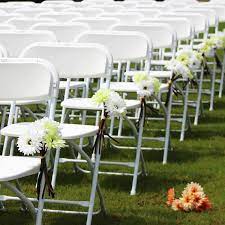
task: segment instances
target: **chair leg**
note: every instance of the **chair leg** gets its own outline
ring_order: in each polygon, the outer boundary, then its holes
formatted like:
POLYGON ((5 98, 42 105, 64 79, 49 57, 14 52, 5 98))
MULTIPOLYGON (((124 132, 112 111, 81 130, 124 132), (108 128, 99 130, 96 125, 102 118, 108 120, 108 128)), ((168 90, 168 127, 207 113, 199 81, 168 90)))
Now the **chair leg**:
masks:
POLYGON ((89 205, 88 215, 87 218, 86 225, 91 225, 92 221, 93 212, 94 208, 94 204, 95 200, 96 191, 98 183, 98 174, 99 170, 100 158, 101 157, 99 151, 97 151, 96 154, 94 169, 93 176, 91 192, 90 200, 89 205))
POLYGON ((58 167, 59 160, 60 156, 60 148, 57 148, 56 151, 55 155, 54 166, 52 176, 52 180, 51 182, 53 189, 55 188, 57 175, 58 167))
POLYGON ((219 98, 222 98, 223 87, 224 85, 224 80, 225 66, 225 53, 224 56, 222 66, 221 76, 220 83, 219 94, 219 98))
POLYGON ((196 105, 196 111, 195 115, 194 124, 195 126, 198 125, 198 120, 200 113, 201 102, 202 92, 202 86, 203 80, 204 70, 203 66, 202 66, 200 78, 198 85, 198 93, 196 105))
POLYGON ((165 140, 164 149, 163 160, 163 164, 166 164, 167 162, 169 146, 170 146, 170 130, 171 116, 172 100, 172 94, 173 94, 172 90, 172 86, 171 86, 169 101, 167 110, 166 115, 166 129, 165 140))
POLYGON ((16 194, 16 196, 20 198, 24 203, 29 210, 29 211, 34 218, 35 218, 36 212, 35 208, 31 201, 21 192, 13 185, 9 182, 2 182, 2 183, 6 188, 10 190, 14 193, 16 194))
POLYGON ((136 191, 137 183, 138 174, 140 159, 141 154, 142 140, 143 132, 144 120, 145 116, 143 111, 143 113, 142 118, 141 118, 139 131, 138 136, 137 144, 136 155, 135 159, 134 172, 132 184, 132 188, 130 194, 131 195, 136 195, 136 191))
POLYGON ((38 201, 38 209, 36 219, 36 223, 34 224, 38 225, 42 225, 43 210, 44 208, 44 198, 42 198, 43 193, 44 193, 45 182, 45 178, 46 177, 42 176, 41 184, 40 195, 40 199, 38 201))
POLYGON ((210 102, 210 106, 209 110, 212 111, 213 111, 214 107, 214 102, 215 88, 215 83, 216 69, 216 64, 214 61, 213 67, 213 71, 211 81, 211 89, 210 102))
MULTIPOLYGON (((6 105, 3 109, 2 115, 1 128, 2 130, 4 128, 6 120, 7 108, 7 107, 6 105)), ((0 136, 0 142, 1 144, 2 137, 1 133, 0 136)))
POLYGON ((189 88, 189 84, 187 84, 185 89, 184 104, 183 114, 182 123, 181 133, 180 137, 180 141, 183 141, 184 139, 185 132, 185 128, 187 123, 187 118, 188 106, 188 102, 189 88))

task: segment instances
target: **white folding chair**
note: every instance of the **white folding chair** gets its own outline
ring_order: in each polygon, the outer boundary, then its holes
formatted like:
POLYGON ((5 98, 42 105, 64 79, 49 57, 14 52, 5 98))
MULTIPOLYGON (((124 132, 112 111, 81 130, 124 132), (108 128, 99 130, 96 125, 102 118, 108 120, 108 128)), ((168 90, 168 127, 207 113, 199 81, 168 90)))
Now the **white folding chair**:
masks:
POLYGON ((72 23, 76 22, 83 23, 87 23, 91 31, 92 30, 110 30, 113 25, 121 23, 120 22, 120 20, 113 17, 114 18, 104 17, 92 17, 88 18, 84 18, 74 19, 71 21, 72 23))
MULTIPOLYGON (((171 50, 170 58, 174 58, 175 57, 176 49, 176 37, 173 30, 170 25, 163 23, 151 23, 153 24, 130 25, 125 26, 116 25, 112 27, 112 30, 125 31, 138 31, 143 33, 151 40, 154 49, 158 49, 161 51, 157 52, 159 55, 158 59, 152 60, 151 61, 151 68, 154 64, 154 66, 158 66, 162 67, 169 61, 164 59, 164 51, 163 49, 168 48, 172 49, 171 50)), ((183 108, 183 112, 182 119, 178 118, 173 118, 173 120, 177 122, 181 122, 180 140, 182 141, 184 138, 185 131, 187 128, 187 122, 188 124, 187 115, 187 105, 188 103, 187 94, 185 98, 185 96, 182 97, 185 99, 185 103, 183 108)), ((157 71, 158 69, 157 68, 154 72, 154 76, 159 78, 162 79, 170 79, 171 77, 171 73, 169 72, 164 73, 161 71, 157 71)), ((134 72, 127 72, 126 75, 129 76, 133 76, 134 72)), ((164 163, 166 162, 167 158, 168 157, 164 157, 164 163)), ((172 106, 168 106, 170 112, 172 106)), ((150 71, 150 74, 153 73, 153 71, 150 71)), ((167 148, 170 145, 167 145, 166 150, 167 148)), ((166 54, 165 54, 166 57, 168 55, 166 54)), ((167 156, 167 152, 165 155, 167 156)))
MULTIPOLYGON (((119 5, 113 6, 115 5, 104 5, 100 3, 97 7, 101 9, 104 10, 105 13, 116 13, 120 12, 125 9, 122 5, 117 6, 119 5)), ((97 6, 90 6, 92 7, 96 7, 97 6)))
POLYGON ((55 36, 52 32, 48 31, 29 31, 12 30, 8 31, 0 31, 0 43, 6 48, 8 53, 8 57, 18 57, 23 49, 30 44, 37 42, 55 42, 57 41, 55 36))
POLYGON ((8 21, 9 19, 14 18, 23 17, 23 15, 18 13, 9 13, 1 15, 0 16, 0 23, 4 23, 8 21))
POLYGON ((165 23, 170 25, 176 33, 177 39, 179 41, 183 40, 187 40, 191 41, 192 35, 192 29, 191 24, 188 19, 184 18, 174 18, 170 17, 172 18, 162 18, 146 19, 142 19, 138 22, 141 24, 156 23, 165 23))
POLYGON ((14 30, 17 28, 15 26, 10 24, 5 23, 1 23, 3 24, 0 24, 0 30, 14 30))
POLYGON ((120 20, 120 25, 125 25, 129 24, 133 25, 137 24, 139 20, 143 18, 143 15, 141 13, 131 12, 114 12, 110 13, 105 13, 99 14, 100 19, 101 17, 105 17, 116 18, 120 20))
POLYGON ((82 17, 82 14, 81 13, 71 12, 51 12, 47 13, 42 13, 38 14, 36 18, 50 18, 54 19, 58 22, 65 23, 71 21, 72 19, 82 17))
MULTIPOLYGON (((31 45, 25 49, 21 56, 25 57, 42 58, 48 59, 55 66, 60 77, 69 79, 80 78, 89 78, 94 77, 102 79, 100 80, 106 79, 106 81, 110 78, 112 58, 108 51, 103 46, 95 44, 61 44, 57 43, 53 44, 40 44, 31 45)), ((93 213, 96 214, 100 211, 94 212, 94 205, 96 189, 97 189, 100 198, 101 210, 105 211, 103 201, 100 190, 97 183, 98 175, 98 169, 100 161, 99 151, 96 156, 92 161, 82 149, 74 143, 74 139, 89 137, 93 137, 98 131, 98 127, 96 126, 71 124, 64 124, 62 119, 62 137, 82 155, 82 159, 72 158, 74 159, 60 158, 60 150, 57 149, 53 173, 52 184, 55 188, 58 164, 59 163, 84 163, 88 162, 90 168, 93 176, 90 200, 89 202, 79 201, 63 201, 62 199, 61 203, 76 205, 76 204, 88 208, 88 212, 82 212, 82 214, 88 214, 86 224, 90 225, 91 223, 93 213)), ((81 212, 71 211, 66 211, 60 210, 60 212, 79 214, 81 212)), ((86 102, 81 99, 81 103, 80 106, 85 107, 86 102)), ((102 107, 95 106, 94 108, 101 111, 102 107)), ((59 210, 49 210, 52 212, 59 212, 59 210)), ((58 204, 61 201, 55 200, 58 204)), ((72 153, 74 155, 73 150, 72 153)))
POLYGON ((29 29, 34 25, 38 23, 48 23, 57 22, 53 19, 40 19, 32 18, 28 18, 24 17, 26 18, 13 18, 7 21, 8 24, 15 26, 17 30, 27 30, 29 29))
POLYGON ((100 14, 104 12, 104 10, 100 8, 87 8, 81 7, 83 8, 67 8, 63 11, 66 12, 72 12, 81 13, 84 18, 89 17, 87 18, 91 17, 95 17, 100 14))
POLYGON ((85 23, 80 22, 62 23, 42 23, 40 20, 40 23, 38 23, 32 26, 31 29, 32 30, 45 30, 50 31, 54 33, 56 37, 58 42, 72 42, 74 39, 75 38, 81 34, 81 33, 89 30, 89 26, 85 23))
MULTIPOLYGON (((23 49, 27 46, 33 43, 38 42, 56 42, 56 38, 53 33, 52 33, 48 31, 25 31, 11 30, 9 31, 0 31, 0 41, 1 45, 3 45, 7 51, 7 56, 10 57, 14 57, 14 58, 18 57, 23 49)), ((43 104, 43 102, 31 100, 29 101, 22 101, 16 102, 17 106, 24 107, 27 105, 32 104, 43 104)), ((7 112, 7 106, 11 106, 9 101, 0 101, 0 105, 5 106, 4 111, 5 115, 7 112)), ((8 138, 6 137, 4 142, 3 151, 5 151, 8 142, 8 138)), ((35 117, 35 115, 28 109, 25 110, 30 114, 35 117)), ((5 122, 2 118, 2 121, 1 127, 4 127, 5 122)), ((5 118, 4 114, 3 118, 5 118)))
POLYGON ((16 13, 18 13, 23 15, 25 17, 30 17, 34 18, 35 17, 41 13, 53 12, 53 10, 49 8, 25 8, 21 7, 17 9, 13 12, 16 13))
MULTIPOLYGON (((0 59, 0 88, 0 101, 10 101, 11 103, 8 125, 5 129, 9 129, 11 125, 13 115, 15 111, 16 102, 21 100, 25 101, 31 99, 39 101, 48 101, 49 111, 47 115, 49 118, 54 119, 54 112, 56 103, 58 82, 58 76, 54 68, 47 61, 34 59, 0 59)), ((22 200, 25 205, 36 219, 36 224, 41 225, 42 212, 41 207, 43 199, 38 200, 39 206, 37 210, 30 200, 16 187, 12 183, 13 181, 39 173, 41 162, 40 158, 32 157, 10 156, 6 156, 5 152, 3 152, 3 156, 0 156, 0 183, 5 187, 12 191, 18 197, 1 196, 1 199, 10 200, 22 200)), ((4 135, 4 129, 2 129, 0 133, 4 135)), ((15 133, 14 128, 10 131, 15 133)), ((42 182, 42 190, 44 184, 42 182)))
POLYGON ((161 12, 160 10, 152 9, 142 9, 130 8, 132 9, 128 9, 127 12, 134 12, 142 14, 144 17, 145 18, 154 18, 158 16, 161 12))
MULTIPOLYGON (((112 55, 115 63, 119 63, 119 67, 121 67, 122 63, 127 63, 127 68, 129 71, 130 63, 133 62, 139 62, 146 59, 146 67, 149 68, 149 48, 148 39, 142 34, 135 32, 119 32, 91 31, 83 34, 77 39, 78 42, 93 43, 98 43, 102 44, 108 48, 112 55)), ((134 169, 133 173, 129 173, 107 172, 101 171, 102 174, 123 175, 131 175, 133 178, 131 191, 131 195, 136 195, 137 179, 138 175, 141 173, 145 174, 144 164, 144 160, 141 149, 143 127, 143 123, 139 129, 139 135, 137 141, 137 147, 134 148, 136 156, 134 162, 129 163, 123 162, 102 162, 102 164, 117 165, 125 166, 130 165, 130 167, 134 169), (142 162, 142 171, 139 172, 139 163, 140 159, 142 162)), ((114 125, 114 119, 112 119, 110 127, 110 135, 123 139, 124 137, 122 134, 123 120, 120 118, 118 135, 115 135, 113 127, 114 125)), ((62 102, 62 106, 68 108, 72 106, 80 109, 82 107, 78 105, 78 101, 74 99, 69 99, 62 102)), ((125 99, 128 109, 136 109, 140 107, 138 100, 125 99)), ((127 92, 127 87, 124 91, 124 87, 120 89, 115 85, 119 83, 110 82, 110 89, 119 91, 121 92, 127 92)), ((86 99, 86 101, 90 103, 81 109, 89 109, 91 108, 90 100, 86 99)), ((127 149, 127 146, 117 146, 113 145, 120 149, 127 149)), ((137 89, 132 88, 131 92, 136 92, 137 89)), ((102 87, 107 88, 107 86, 105 85, 102 87)))
MULTIPOLYGON (((148 38, 141 33, 137 32, 111 31, 113 32, 90 32, 84 33, 79 37, 78 42, 90 42, 99 43, 105 45, 113 55, 114 63, 118 63, 120 69, 122 63, 126 63, 126 74, 132 74, 130 66, 131 63, 139 63, 143 60, 146 60, 145 65, 145 71, 148 73, 150 69, 149 65, 152 55, 150 42, 148 38), (136 38, 139 36, 139 39, 136 38)), ((164 154, 163 159, 163 163, 166 163, 168 151, 170 143, 170 117, 171 103, 168 108, 168 111, 163 107, 167 116, 165 140, 164 138, 160 138, 140 137, 143 139, 157 140, 161 140, 165 141, 164 154)), ((136 92, 137 88, 134 83, 128 82, 123 82, 126 81, 124 78, 121 83, 119 78, 116 82, 110 82, 110 89, 121 92, 125 93, 136 92)), ((136 157, 135 167, 135 171, 133 179, 133 183, 132 187, 131 194, 135 194, 136 192, 138 166, 137 159, 136 157)), ((120 121, 118 131, 117 137, 122 138, 122 134, 123 124, 121 119, 120 121)), ((113 136, 113 128, 111 123, 111 128, 110 132, 113 136)), ((138 148, 137 149, 137 158, 140 153, 138 148)), ((171 73, 166 72, 167 76, 171 76, 171 73)), ((142 147, 142 149, 149 150, 149 148, 142 147)), ((165 91, 166 87, 165 86, 161 88, 165 91)), ((142 130, 139 131, 142 133, 142 130)))

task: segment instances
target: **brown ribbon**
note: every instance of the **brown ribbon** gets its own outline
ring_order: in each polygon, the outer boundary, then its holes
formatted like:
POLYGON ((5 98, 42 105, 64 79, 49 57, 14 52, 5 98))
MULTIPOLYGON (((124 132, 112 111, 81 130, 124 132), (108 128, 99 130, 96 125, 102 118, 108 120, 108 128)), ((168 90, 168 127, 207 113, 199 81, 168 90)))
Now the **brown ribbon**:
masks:
POLYGON ((112 137, 107 133, 106 120, 108 116, 108 114, 104 109, 104 115, 99 124, 99 128, 95 142, 92 149, 97 153, 97 151, 99 151, 98 153, 101 154, 103 147, 105 144, 105 136, 107 136, 114 141, 118 143, 120 143, 117 140, 112 137))
POLYGON ((40 170, 38 175, 37 184, 37 198, 39 201, 40 197, 42 176, 44 175, 45 176, 45 180, 44 189, 42 194, 42 198, 44 198, 45 190, 47 185, 48 190, 48 194, 53 198, 54 198, 55 194, 54 190, 51 184, 50 178, 48 172, 48 170, 46 162, 46 157, 47 150, 45 146, 44 146, 42 150, 40 151, 41 159, 41 163, 40 170))

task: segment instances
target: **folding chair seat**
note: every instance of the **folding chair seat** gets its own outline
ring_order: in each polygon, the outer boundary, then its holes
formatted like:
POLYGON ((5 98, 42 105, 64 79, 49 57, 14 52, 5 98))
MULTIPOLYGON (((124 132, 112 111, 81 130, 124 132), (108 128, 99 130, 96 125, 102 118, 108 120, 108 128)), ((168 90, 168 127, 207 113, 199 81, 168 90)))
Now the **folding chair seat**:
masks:
POLYGON ((73 22, 83 23, 87 23, 91 31, 92 30, 110 30, 113 25, 121 23, 120 22, 120 20, 116 18, 102 17, 91 17, 87 18, 74 19, 70 22, 75 23, 73 22))
POLYGON ((71 12, 51 12, 47 13, 41 13, 36 16, 36 18, 50 18, 56 20, 58 22, 65 23, 71 21, 72 19, 82 17, 82 14, 81 13, 71 12))
POLYGON ((11 181, 25 177, 36 174, 39 172, 40 168, 40 159, 38 158, 24 157, 0 156, 1 169, 0 174, 0 182, 6 182, 11 181))
POLYGON ((50 31, 54 33, 56 37, 58 42, 72 42, 74 39, 75 38, 81 34, 81 33, 89 30, 89 26, 85 23, 74 22, 70 23, 44 23, 41 22, 36 24, 31 27, 31 30, 45 30, 50 31))
POLYGON ((53 19, 44 19, 28 18, 13 18, 9 20, 8 19, 7 23, 16 27, 17 30, 28 30, 34 25, 38 23, 50 23, 57 22, 53 19))

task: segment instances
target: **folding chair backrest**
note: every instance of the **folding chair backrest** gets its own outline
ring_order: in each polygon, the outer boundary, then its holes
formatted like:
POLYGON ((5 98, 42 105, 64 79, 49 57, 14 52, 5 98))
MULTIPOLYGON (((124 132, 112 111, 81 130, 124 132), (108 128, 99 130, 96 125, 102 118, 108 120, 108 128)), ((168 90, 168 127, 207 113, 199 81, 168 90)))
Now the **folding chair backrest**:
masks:
POLYGON ((0 45, 0 58, 6 58, 7 56, 7 51, 4 46, 0 45))
POLYGON ((192 29, 197 33, 204 32, 206 29, 207 21, 207 17, 204 15, 197 13, 188 13, 178 12, 175 12, 171 13, 165 13, 160 15, 159 18, 178 18, 185 18, 189 20, 192 26, 192 29))
POLYGON ((0 15, 4 15, 7 14, 5 10, 0 9, 0 15))
POLYGON ((134 12, 142 14, 144 17, 145 18, 153 18, 160 14, 161 12, 160 10, 152 9, 141 9, 131 8, 133 9, 128 9, 127 12, 134 12))
POLYGON ((158 23, 151 23, 153 24, 141 25, 116 25, 112 27, 112 30, 121 31, 135 31, 144 33, 152 43, 154 49, 155 48, 160 48, 173 47, 174 42, 174 30, 168 24, 158 23))
POLYGON ((23 15, 18 13, 10 13, 6 14, 0 15, 0 23, 2 23, 6 22, 10 19, 14 18, 23 17, 23 15))
POLYGON ((146 36, 143 34, 136 32, 131 32, 105 31, 92 31, 84 33, 79 37, 78 36, 77 42, 88 43, 98 43, 104 45, 109 51, 112 55, 115 62, 118 61, 137 61, 144 60, 148 59, 149 55, 149 42, 146 36))
POLYGON ((89 26, 87 24, 83 23, 78 23, 79 22, 75 23, 38 23, 31 27, 32 30, 45 30, 50 31, 54 33, 57 39, 57 41, 62 42, 72 42, 74 39, 75 38, 81 34, 81 33, 89 30, 89 26))
POLYGON ((90 30, 106 30, 111 29, 112 26, 120 23, 120 20, 115 18, 111 18, 105 17, 107 18, 97 17, 93 17, 91 18, 81 18, 75 19, 71 21, 72 23, 75 22, 85 23, 89 25, 90 30))
POLYGON ((169 24, 176 32, 178 40, 186 39, 190 39, 191 37, 191 24, 189 20, 185 18, 177 18, 172 17, 170 18, 162 18, 146 19, 140 20, 140 24, 163 23, 169 24))
POLYGON ((207 17, 208 22, 210 26, 215 26, 216 22, 216 12, 214 10, 206 9, 190 8, 186 9, 182 9, 176 10, 174 12, 190 13, 198 13, 203 15, 207 17))
POLYGON ((51 12, 49 13, 42 13, 38 15, 37 14, 37 18, 50 18, 54 19, 58 22, 68 22, 75 18, 78 18, 82 16, 82 14, 81 13, 71 12, 51 12))
POLYGON ((125 9, 123 6, 115 6, 111 5, 113 6, 109 5, 103 5, 101 4, 97 7, 99 8, 103 10, 104 10, 105 13, 116 13, 121 11, 125 9))
POLYGON ((26 17, 35 17, 41 13, 53 12, 53 10, 49 8, 19 8, 13 12, 18 13, 19 13, 25 16, 26 17))
POLYGON ((194 5, 193 8, 196 9, 207 9, 214 10, 216 13, 216 15, 221 22, 223 22, 225 19, 225 5, 218 5, 214 4, 210 3, 212 4, 208 4, 194 5))
POLYGON ((2 44, 7 50, 9 58, 10 57, 18 57, 21 52, 24 48, 32 43, 39 42, 55 42, 57 41, 55 36, 52 32, 48 31, 23 31, 14 30, 10 31, 0 31, 0 44, 2 44))
POLYGON ((144 17, 142 14, 134 12, 119 12, 115 13, 103 13, 98 16, 101 17, 107 17, 116 18, 120 20, 120 25, 125 25, 129 24, 134 25, 138 23, 138 21, 144 17))
POLYGON ((38 59, 13 59, 5 58, 0 60, 0 100, 5 101, 31 100, 47 100, 51 98, 55 98, 57 93, 54 89, 58 86, 58 76, 53 66, 48 62, 44 60, 38 59))
POLYGON ((87 8, 81 7, 83 8, 67 8, 63 11, 66 12, 74 12, 81 13, 84 18, 86 17, 90 18, 88 17, 95 17, 100 14, 104 12, 104 10, 100 8, 87 8))
POLYGON ((17 28, 15 29, 22 30, 27 30, 31 28, 34 24, 40 23, 44 23, 57 22, 53 19, 48 18, 44 19, 40 18, 39 19, 33 18, 13 18, 7 21, 9 22, 6 22, 13 25, 17 28))
POLYGON ((29 46, 22 52, 21 57, 39 58, 43 58, 51 62, 56 68, 60 78, 103 78, 110 79, 109 68, 112 64, 112 60, 111 56, 108 52, 103 46, 95 44, 80 44, 72 43, 74 44, 58 43, 37 43, 29 46))
POLYGON ((7 13, 12 13, 19 8, 18 7, 18 6, 9 5, 4 3, 0 4, 0 9, 7 13))
POLYGON ((14 25, 5 23, 1 23, 0 26, 0 30, 15 30, 16 28, 14 25))

